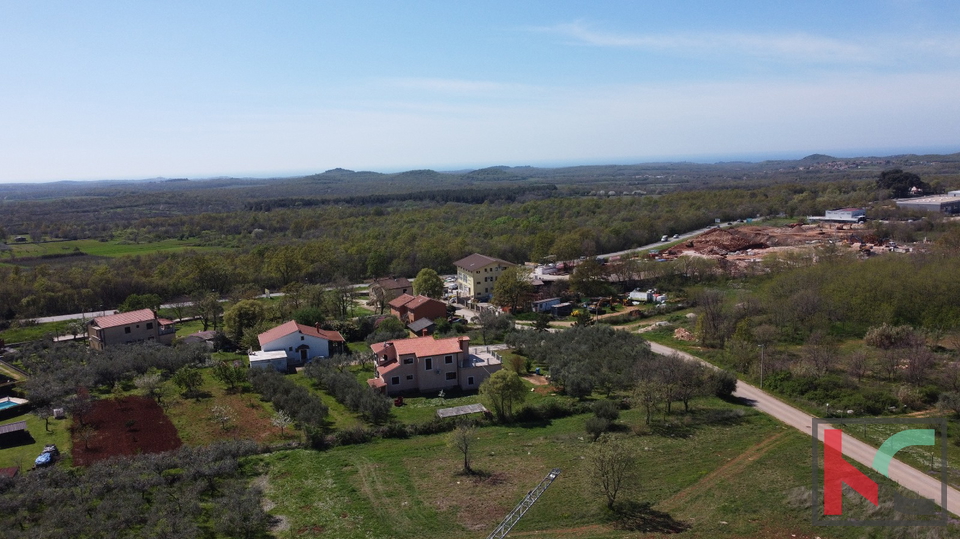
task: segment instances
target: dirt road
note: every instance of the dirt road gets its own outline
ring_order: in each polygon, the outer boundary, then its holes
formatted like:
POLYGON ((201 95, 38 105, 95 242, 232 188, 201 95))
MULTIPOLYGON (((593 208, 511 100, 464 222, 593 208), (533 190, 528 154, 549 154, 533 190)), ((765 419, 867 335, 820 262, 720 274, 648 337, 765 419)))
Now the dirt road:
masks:
MULTIPOLYGON (((751 401, 753 406, 758 410, 768 414, 788 425, 810 435, 812 426, 812 416, 747 383, 739 380, 734 396, 751 401)), ((923 497, 935 500, 939 506, 941 499, 941 485, 940 481, 894 458, 889 466, 889 477, 905 488, 923 497)), ((854 438, 845 432, 842 439, 843 455, 868 467, 872 464, 878 450, 854 438)), ((947 509, 955 515, 960 515, 960 491, 948 486, 947 491, 947 509)), ((663 345, 650 342, 651 350, 662 355, 678 354, 688 360, 703 361, 694 356, 663 345)), ((823 429, 832 427, 828 424, 820 424, 819 439, 823 440, 823 429)))

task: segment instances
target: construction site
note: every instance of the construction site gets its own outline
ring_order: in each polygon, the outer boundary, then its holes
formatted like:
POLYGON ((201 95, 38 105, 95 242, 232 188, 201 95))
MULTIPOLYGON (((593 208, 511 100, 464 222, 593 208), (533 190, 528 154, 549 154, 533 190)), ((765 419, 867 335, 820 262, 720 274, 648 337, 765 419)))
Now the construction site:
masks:
POLYGON ((783 226, 746 226, 726 228, 713 228, 695 237, 683 241, 651 255, 659 259, 669 260, 681 256, 698 256, 726 261, 730 265, 745 267, 772 253, 807 249, 826 244, 832 244, 844 249, 854 250, 863 257, 884 252, 908 250, 877 237, 862 224, 844 224, 828 223, 808 224, 794 223, 783 226))

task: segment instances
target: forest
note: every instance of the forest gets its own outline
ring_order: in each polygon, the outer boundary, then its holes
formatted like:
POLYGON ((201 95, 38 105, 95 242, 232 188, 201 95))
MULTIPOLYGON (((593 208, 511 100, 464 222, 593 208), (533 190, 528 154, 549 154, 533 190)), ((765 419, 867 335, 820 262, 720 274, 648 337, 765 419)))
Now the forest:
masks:
MULTIPOLYGON (((125 189, 94 186, 83 196, 45 200, 5 200, 0 218, 0 233, 9 243, 0 254, 0 321, 118 306, 130 294, 158 294, 164 301, 205 293, 242 295, 244 290, 278 289, 293 283, 325 284, 340 278, 353 282, 385 275, 414 275, 424 267, 451 273, 453 261, 476 251, 514 262, 572 259, 641 246, 662 237, 724 221, 760 216, 800 217, 821 214, 828 208, 867 205, 875 215, 884 216, 891 211, 878 202, 889 194, 876 186, 876 173, 849 175, 818 174, 808 179, 798 172, 770 178, 758 172, 748 181, 730 176, 726 165, 693 182, 647 192, 638 191, 608 171, 579 183, 570 171, 555 184, 513 182, 491 189, 488 182, 466 188, 390 194, 398 174, 385 183, 367 186, 377 194, 363 196, 338 194, 339 198, 281 197, 285 184, 299 186, 311 179, 282 183, 265 198, 260 186, 194 188, 193 182, 174 182, 155 192, 140 184, 125 189), (17 256, 22 247, 75 239, 99 240, 123 249, 176 241, 180 249, 138 251, 136 256, 96 256, 79 247, 43 256, 17 256)), ((944 173, 924 179, 937 189, 949 185, 955 175, 944 173)))

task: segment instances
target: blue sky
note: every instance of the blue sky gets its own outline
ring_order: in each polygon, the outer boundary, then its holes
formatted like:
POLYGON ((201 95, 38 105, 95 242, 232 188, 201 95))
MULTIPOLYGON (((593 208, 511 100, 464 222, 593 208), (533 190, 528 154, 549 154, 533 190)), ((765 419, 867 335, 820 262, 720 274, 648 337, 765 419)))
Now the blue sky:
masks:
POLYGON ((846 156, 883 152, 960 151, 960 2, 911 0, 759 2, 664 1, 518 2, 245 2, 241 1, 31 2, 0 0, 0 182, 130 178, 293 175, 340 167, 358 170, 454 169, 498 165, 552 165, 803 156, 815 152, 846 156))

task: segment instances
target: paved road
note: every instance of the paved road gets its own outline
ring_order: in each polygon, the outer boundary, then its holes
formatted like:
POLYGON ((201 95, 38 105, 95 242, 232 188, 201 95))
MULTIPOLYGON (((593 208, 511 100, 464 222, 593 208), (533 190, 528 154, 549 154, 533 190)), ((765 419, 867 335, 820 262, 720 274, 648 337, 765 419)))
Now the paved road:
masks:
MULTIPOLYGON (((787 404, 775 397, 746 382, 739 381, 734 396, 751 401, 755 408, 810 436, 812 425, 812 416, 787 404)), ((905 488, 923 497, 936 500, 939 506, 941 496, 941 485, 938 479, 932 477, 894 458, 888 470, 889 477, 905 488)), ((845 432, 842 439, 844 455, 868 467, 872 465, 877 449, 850 436, 845 432)), ((650 342, 651 350, 662 355, 678 354, 686 359, 704 362, 699 358, 663 345, 650 342)), ((960 515, 960 491, 948 486, 947 499, 947 509, 955 515, 960 515)), ((823 440, 823 428, 834 428, 828 424, 821 424, 819 439, 823 440)))

